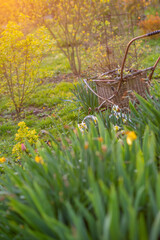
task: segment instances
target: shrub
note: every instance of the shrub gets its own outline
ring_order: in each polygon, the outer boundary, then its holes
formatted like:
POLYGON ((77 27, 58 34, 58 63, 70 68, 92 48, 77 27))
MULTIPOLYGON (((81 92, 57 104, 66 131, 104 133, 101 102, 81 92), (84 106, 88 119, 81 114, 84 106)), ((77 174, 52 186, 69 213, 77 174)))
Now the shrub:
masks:
POLYGON ((111 35, 111 33, 107 31, 107 37, 110 38, 108 42, 108 44, 106 47, 106 38, 103 44, 102 45, 101 41, 97 43, 96 41, 93 45, 94 46, 88 47, 88 48, 85 53, 84 58, 84 66, 88 65, 88 67, 84 69, 86 75, 88 76, 106 72, 109 70, 113 70, 113 69, 118 67, 118 65, 121 65, 122 57, 123 57, 125 48, 127 44, 128 38, 117 36, 113 36, 113 32, 111 35))
POLYGON ((133 141, 131 145, 127 144, 125 135, 120 138, 112 128, 110 133, 99 119, 97 125, 92 124, 89 132, 82 135, 80 131, 71 132, 70 138, 64 136, 59 142, 52 141, 50 147, 44 146, 39 149, 40 156, 43 161, 36 162, 34 150, 32 153, 32 157, 26 156, 21 166, 14 166, 14 170, 6 168, 6 177, 2 183, 4 187, 1 191, 1 195, 4 199, 0 206, 2 220, 1 223, 0 237, 5 236, 11 239, 47 239, 75 240, 123 239, 157 239, 160 234, 159 223, 160 196, 159 191, 160 175, 156 167, 155 158, 155 152, 156 140, 153 133, 146 127, 142 149, 138 139, 133 141))
POLYGON ((11 99, 16 111, 17 115, 21 112, 24 103, 27 99, 35 90, 38 84, 39 71, 38 71, 41 60, 48 43, 48 37, 45 33, 45 28, 41 28, 34 34, 29 34, 25 36, 21 30, 20 26, 12 22, 9 22, 5 30, 1 33, 0 44, 0 53, 1 51, 0 59, 0 63, 1 91, 4 95, 5 92, 11 99))
POLYGON ((75 75, 81 75, 81 70, 82 60, 81 62, 82 53, 81 53, 83 46, 82 47, 83 42, 88 43, 89 37, 92 33, 92 30, 94 26, 95 19, 100 22, 102 17, 108 10, 108 0, 101 1, 97 1, 91 2, 87 0, 79 2, 75 1, 65 0, 61 0, 57 2, 53 0, 48 1, 41 1, 41 8, 38 2, 30 0, 25 1, 25 10, 22 4, 22 11, 27 15, 29 15, 35 23, 43 24, 47 28, 51 35, 57 47, 63 54, 67 59, 69 63, 70 67, 72 71, 75 75), (45 16, 50 16, 49 18, 45 16))
POLYGON ((154 31, 160 29, 160 19, 159 15, 153 16, 155 15, 149 15, 148 14, 147 19, 144 20, 139 23, 140 28, 145 32, 143 33, 146 33, 154 31))

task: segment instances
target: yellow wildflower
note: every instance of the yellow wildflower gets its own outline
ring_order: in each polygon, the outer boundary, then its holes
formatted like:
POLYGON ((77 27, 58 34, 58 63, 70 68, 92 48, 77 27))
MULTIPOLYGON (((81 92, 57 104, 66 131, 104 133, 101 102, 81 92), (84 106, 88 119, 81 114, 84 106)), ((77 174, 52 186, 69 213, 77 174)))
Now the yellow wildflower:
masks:
POLYGON ((126 131, 127 139, 127 143, 128 145, 132 145, 132 142, 137 139, 137 137, 134 131, 128 131, 127 133, 126 131))
POLYGON ((6 161, 5 157, 1 157, 0 159, 0 163, 2 163, 6 162, 6 161))
POLYGON ((19 128, 18 131, 15 135, 15 139, 17 142, 17 144, 13 147, 12 152, 12 154, 15 154, 18 159, 20 159, 23 152, 27 150, 26 145, 25 147, 24 142, 27 140, 32 146, 33 147, 35 146, 38 140, 38 136, 35 130, 29 130, 29 129, 26 125, 24 121, 18 123, 19 128))
POLYGON ((41 158, 43 157, 37 156, 36 155, 35 160, 36 162, 42 164, 44 163, 43 159, 41 158))
POLYGON ((19 127, 26 127, 26 125, 24 121, 20 122, 18 124, 19 127))

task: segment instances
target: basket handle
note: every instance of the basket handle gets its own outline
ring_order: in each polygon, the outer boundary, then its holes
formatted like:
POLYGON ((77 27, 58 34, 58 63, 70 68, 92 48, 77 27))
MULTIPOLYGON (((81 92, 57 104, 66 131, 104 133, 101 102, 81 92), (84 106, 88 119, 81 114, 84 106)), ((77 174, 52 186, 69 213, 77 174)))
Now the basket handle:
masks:
POLYGON ((87 82, 87 81, 88 80, 84 79, 83 80, 86 85, 92 92, 93 93, 98 97, 103 100, 111 104, 115 104, 113 102, 108 99, 104 98, 99 95, 91 88, 87 82))
MULTIPOLYGON (((121 86, 123 79, 123 72, 125 63, 127 56, 128 51, 131 44, 135 41, 139 39, 155 35, 160 33, 160 30, 157 30, 152 32, 139 36, 134 38, 128 43, 125 53, 122 63, 121 70, 121 77, 118 87, 117 92, 118 92, 121 86)), ((160 57, 159 57, 155 64, 151 73, 149 77, 150 77, 149 80, 150 81, 152 77, 154 71, 160 59, 160 57)))
POLYGON ((154 71, 157 65, 160 60, 160 57, 159 57, 153 67, 153 69, 149 75, 149 82, 148 80, 149 84, 150 84, 154 71))

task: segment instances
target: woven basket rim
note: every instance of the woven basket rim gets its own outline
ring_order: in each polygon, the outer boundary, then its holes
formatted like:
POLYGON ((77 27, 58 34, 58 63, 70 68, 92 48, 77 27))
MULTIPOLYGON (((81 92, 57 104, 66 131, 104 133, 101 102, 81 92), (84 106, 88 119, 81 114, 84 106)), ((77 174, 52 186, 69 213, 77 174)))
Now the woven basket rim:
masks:
MULTIPOLYGON (((105 82, 115 82, 115 81, 119 82, 121 79, 121 77, 117 76, 114 80, 114 75, 109 74, 109 71, 107 75, 107 72, 106 74, 102 74, 102 78, 101 76, 98 76, 92 79, 88 79, 88 80, 96 82, 104 81, 105 82), (106 77, 110 77, 107 79, 106 77), (106 76, 105 78, 104 76, 105 76, 106 76)), ((134 69, 135 70, 131 69, 129 69, 134 71, 135 72, 126 75, 123 77, 123 81, 125 81, 129 79, 131 77, 138 76, 136 75, 146 74, 146 72, 153 69, 153 67, 151 67, 141 70, 137 70, 137 71, 134 69)), ((116 72, 116 69, 115 70, 116 72)))

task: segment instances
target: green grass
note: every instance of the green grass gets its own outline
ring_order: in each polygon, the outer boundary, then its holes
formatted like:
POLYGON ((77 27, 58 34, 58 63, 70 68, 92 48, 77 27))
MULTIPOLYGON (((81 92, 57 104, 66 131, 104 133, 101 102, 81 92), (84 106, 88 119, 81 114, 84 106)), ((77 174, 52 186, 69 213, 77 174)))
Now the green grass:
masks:
POLYGON ((25 103, 25 107, 33 106, 36 107, 53 107, 60 103, 62 99, 67 99, 72 94, 69 94, 70 90, 73 89, 73 84, 69 82, 61 82, 58 84, 54 83, 45 83, 44 81, 44 84, 40 85, 37 89, 35 93, 33 94, 31 98, 27 99, 27 102, 25 103))
POLYGON ((12 148, 14 144, 14 136, 16 132, 18 127, 17 127, 15 122, 11 120, 7 120, 0 125, 0 140, 1 138, 0 145, 0 157, 5 156, 6 156, 6 157, 11 155, 12 148))
POLYGON ((156 15, 156 13, 160 14, 160 10, 159 5, 155 7, 153 7, 151 6, 145 10, 145 14, 148 15, 156 15))
POLYGON ((69 63, 67 59, 65 58, 63 54, 57 51, 56 51, 52 53, 51 53, 46 57, 43 60, 40 66, 40 70, 41 78, 50 77, 57 75, 61 73, 69 73, 71 72, 69 63))
MULTIPOLYGON (((150 67, 154 65, 159 56, 160 50, 160 34, 155 38, 149 38, 144 42, 142 42, 143 49, 143 53, 140 60, 140 65, 142 69, 144 69, 150 67)), ((159 62, 155 70, 153 77, 160 77, 160 62, 159 62)))

